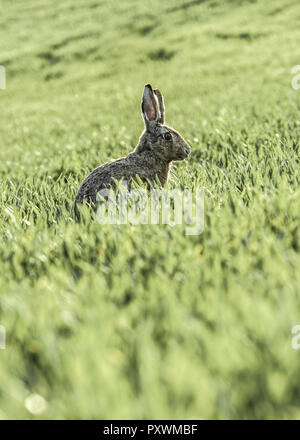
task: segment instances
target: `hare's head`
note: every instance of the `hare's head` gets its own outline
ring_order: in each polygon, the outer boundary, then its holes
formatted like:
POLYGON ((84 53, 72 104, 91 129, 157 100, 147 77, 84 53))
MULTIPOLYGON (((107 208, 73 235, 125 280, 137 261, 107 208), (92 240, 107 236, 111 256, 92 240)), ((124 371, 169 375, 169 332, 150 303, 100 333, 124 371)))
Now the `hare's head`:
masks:
POLYGON ((157 156, 163 160, 168 162, 185 159, 189 155, 191 148, 189 145, 177 131, 170 127, 164 124, 165 111, 164 107, 164 103, 162 95, 158 89, 153 90, 150 84, 147 84, 144 88, 141 106, 142 114, 145 124, 145 129, 140 139, 136 152, 140 152, 150 150, 157 156))

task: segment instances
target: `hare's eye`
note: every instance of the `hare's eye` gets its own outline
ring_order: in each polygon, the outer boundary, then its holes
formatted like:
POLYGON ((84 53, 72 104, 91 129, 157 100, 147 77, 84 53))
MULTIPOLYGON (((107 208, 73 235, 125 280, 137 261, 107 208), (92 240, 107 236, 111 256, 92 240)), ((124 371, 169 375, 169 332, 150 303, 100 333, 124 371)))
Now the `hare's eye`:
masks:
POLYGON ((164 135, 164 139, 167 140, 171 140, 172 139, 172 135, 168 132, 167 131, 164 135))

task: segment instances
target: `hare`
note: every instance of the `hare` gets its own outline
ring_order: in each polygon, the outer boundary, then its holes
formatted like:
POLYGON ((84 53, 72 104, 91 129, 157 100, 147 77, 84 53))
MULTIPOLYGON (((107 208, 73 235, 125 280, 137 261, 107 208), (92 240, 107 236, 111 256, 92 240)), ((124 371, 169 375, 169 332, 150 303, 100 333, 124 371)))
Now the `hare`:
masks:
POLYGON ((141 181, 146 182, 150 185, 158 179, 163 186, 168 178, 169 168, 172 161, 184 160, 189 155, 191 148, 188 144, 177 131, 164 124, 165 111, 163 97, 158 89, 153 90, 150 84, 145 85, 142 97, 141 109, 145 125, 145 129, 142 133, 138 143, 135 149, 125 157, 110 161, 94 169, 89 176, 85 178, 76 196, 76 202, 82 202, 85 200, 89 203, 95 204, 97 193, 101 190, 113 186, 115 181, 124 180, 128 182, 136 180, 138 176, 141 181))

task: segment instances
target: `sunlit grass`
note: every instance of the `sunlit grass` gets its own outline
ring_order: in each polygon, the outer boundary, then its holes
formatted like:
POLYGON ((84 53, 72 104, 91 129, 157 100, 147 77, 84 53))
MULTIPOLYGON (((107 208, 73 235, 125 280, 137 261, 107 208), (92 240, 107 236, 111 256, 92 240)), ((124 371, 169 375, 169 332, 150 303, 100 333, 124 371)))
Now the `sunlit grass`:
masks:
POLYGON ((300 282, 299 93, 291 88, 291 67, 299 63, 299 9, 297 1, 248 1, 164 2, 110 1, 44 2, 37 0, 12 2, 5 0, 0 19, 0 63, 7 69, 7 89, 0 92, 0 237, 0 322, 7 330, 6 350, 0 350, 0 418, 299 418, 299 353, 291 349, 291 327, 299 322, 300 282), (139 105, 143 86, 148 82, 161 89, 165 97, 167 121, 189 141, 193 149, 189 160, 175 165, 170 187, 205 189, 205 229, 201 236, 186 236, 182 227, 145 225, 101 226, 87 216, 77 223, 72 210, 75 194, 83 178, 96 166, 112 158, 123 156, 133 149, 143 128, 139 105))

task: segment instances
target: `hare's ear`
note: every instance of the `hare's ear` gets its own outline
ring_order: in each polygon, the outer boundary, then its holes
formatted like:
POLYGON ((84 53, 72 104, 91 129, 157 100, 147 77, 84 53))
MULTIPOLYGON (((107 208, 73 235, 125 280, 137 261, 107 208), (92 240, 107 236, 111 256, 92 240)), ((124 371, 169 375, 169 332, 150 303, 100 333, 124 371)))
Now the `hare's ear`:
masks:
POLYGON ((151 122, 157 122, 159 118, 159 114, 158 105, 157 99, 153 92, 152 88, 150 84, 147 84, 144 88, 141 105, 142 113, 145 123, 145 124, 148 129, 151 124, 151 122))
POLYGON ((165 111, 164 100, 162 95, 159 89, 154 89, 154 92, 158 100, 159 105, 159 109, 160 115, 158 119, 158 121, 159 123, 164 124, 165 118, 165 111))

